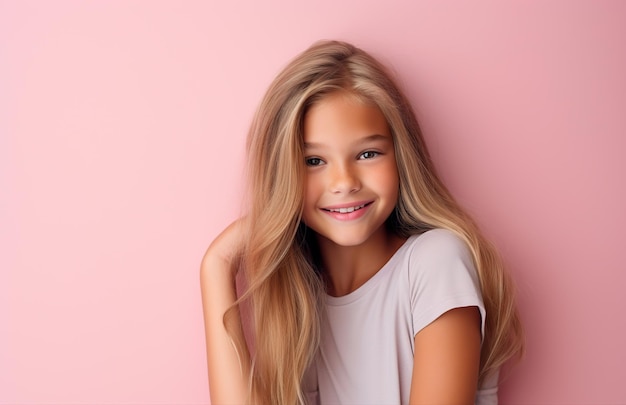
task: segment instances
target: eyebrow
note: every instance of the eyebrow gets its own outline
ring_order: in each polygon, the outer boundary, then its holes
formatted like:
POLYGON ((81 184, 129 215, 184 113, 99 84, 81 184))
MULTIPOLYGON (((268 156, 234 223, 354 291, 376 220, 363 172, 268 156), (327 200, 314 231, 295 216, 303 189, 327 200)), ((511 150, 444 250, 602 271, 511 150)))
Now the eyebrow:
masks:
MULTIPOLYGON (((359 139, 355 144, 358 145, 378 141, 390 141, 391 137, 386 135, 378 134, 372 134, 359 139)), ((314 143, 309 143, 304 142, 304 149, 322 147, 324 144, 314 143)))

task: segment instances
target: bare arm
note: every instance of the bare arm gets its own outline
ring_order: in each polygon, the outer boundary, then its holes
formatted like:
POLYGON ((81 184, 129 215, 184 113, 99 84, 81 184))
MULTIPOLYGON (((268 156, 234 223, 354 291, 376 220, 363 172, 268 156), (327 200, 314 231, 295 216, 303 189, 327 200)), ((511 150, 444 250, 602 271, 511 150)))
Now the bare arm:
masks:
MULTIPOLYGON (((247 402, 248 394, 248 381, 250 370, 250 358, 247 350, 238 356, 230 337, 226 331, 223 320, 224 312, 236 301, 235 275, 237 270, 238 258, 242 244, 242 227, 241 220, 233 223, 218 236, 208 249, 202 261, 200 277, 205 327, 208 370, 209 375, 211 403, 216 405, 221 404, 243 404, 247 402)), ((230 333, 235 334, 235 338, 243 340, 243 331, 239 315, 237 312, 229 321, 230 333)))
POLYGON ((466 307, 449 310, 415 335, 415 347, 413 372, 410 399, 410 404, 473 404, 477 387, 480 358, 480 315, 477 307, 466 307))

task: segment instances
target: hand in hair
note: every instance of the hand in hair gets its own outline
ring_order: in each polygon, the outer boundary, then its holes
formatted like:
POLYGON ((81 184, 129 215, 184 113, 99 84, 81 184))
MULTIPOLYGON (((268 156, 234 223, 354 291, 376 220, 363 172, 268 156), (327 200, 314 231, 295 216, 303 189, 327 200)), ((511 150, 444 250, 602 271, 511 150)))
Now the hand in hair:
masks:
POLYGON ((211 266, 206 270, 211 271, 221 271, 226 270, 233 278, 237 270, 239 259, 243 249, 244 237, 245 218, 240 218, 232 223, 221 232, 210 245, 206 252, 202 264, 204 270, 205 262, 212 262, 207 264, 219 264, 218 267, 211 266))
POLYGON ((206 339, 206 344, 211 400, 211 404, 234 403, 242 404, 247 402, 247 387, 250 370, 250 364, 249 353, 238 353, 231 339, 243 339, 243 331, 238 311, 231 311, 225 320, 224 315, 236 300, 235 276, 239 263, 239 258, 243 244, 243 236, 244 220, 239 220, 234 222, 223 231, 213 242, 208 249, 203 259, 200 273, 206 339), (226 332, 225 322, 227 322, 231 335, 226 332))

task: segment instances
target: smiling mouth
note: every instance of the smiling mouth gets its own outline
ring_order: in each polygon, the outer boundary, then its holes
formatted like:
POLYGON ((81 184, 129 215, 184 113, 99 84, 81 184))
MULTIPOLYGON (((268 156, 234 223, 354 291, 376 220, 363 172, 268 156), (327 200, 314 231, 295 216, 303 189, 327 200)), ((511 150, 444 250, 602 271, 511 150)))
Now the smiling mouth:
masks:
POLYGON ((371 202, 370 202, 368 203, 367 203, 351 207, 333 209, 329 209, 323 208, 321 209, 328 212, 340 213, 344 214, 346 213, 350 213, 361 209, 371 204, 371 202))

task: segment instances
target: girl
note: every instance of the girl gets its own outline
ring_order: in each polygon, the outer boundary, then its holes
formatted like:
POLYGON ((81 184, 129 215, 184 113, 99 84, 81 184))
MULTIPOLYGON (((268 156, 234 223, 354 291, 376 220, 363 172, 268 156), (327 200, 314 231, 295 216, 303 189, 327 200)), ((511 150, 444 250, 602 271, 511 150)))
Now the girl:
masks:
POLYGON ((253 121, 248 141, 250 197, 249 211, 219 235, 207 251, 202 264, 201 278, 212 403, 300 404, 305 403, 438 403, 496 403, 498 370, 505 361, 523 350, 522 334, 510 282, 497 255, 437 176, 411 107, 385 69, 367 53, 345 42, 319 42, 292 61, 272 83, 253 121), (237 299, 235 275, 243 274, 243 293, 237 299), (252 332, 244 334, 244 325, 249 325, 252 332))

